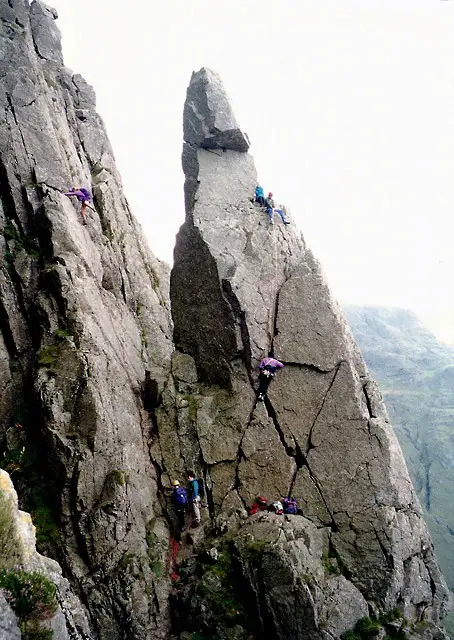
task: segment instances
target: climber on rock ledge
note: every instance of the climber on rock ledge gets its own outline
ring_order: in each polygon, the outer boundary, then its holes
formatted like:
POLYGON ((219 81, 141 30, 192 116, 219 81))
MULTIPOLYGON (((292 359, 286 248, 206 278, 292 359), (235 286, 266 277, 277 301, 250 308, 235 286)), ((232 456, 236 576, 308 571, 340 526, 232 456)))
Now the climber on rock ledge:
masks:
POLYGON ((263 207, 265 207, 265 201, 264 190, 262 186, 258 185, 257 184, 255 191, 255 201, 263 207))
POLYGON ((273 217, 274 212, 278 213, 281 218, 284 225, 290 224, 290 222, 286 220, 286 218, 283 210, 279 208, 275 208, 275 204, 273 198, 273 193, 269 192, 267 197, 265 201, 265 205, 269 218, 271 226, 274 224, 273 217))
POLYGON ((83 225, 87 225, 86 214, 86 208, 88 207, 94 211, 95 211, 94 207, 91 204, 92 197, 91 192, 84 188, 77 189, 73 188, 68 192, 64 193, 65 196, 72 197, 77 197, 78 201, 82 203, 81 211, 80 212, 82 217, 83 225))
POLYGON ((269 385, 277 370, 283 368, 284 364, 277 360, 271 357, 265 357, 260 363, 259 367, 260 371, 259 380, 258 395, 257 397, 258 401, 263 401, 268 389, 269 385))

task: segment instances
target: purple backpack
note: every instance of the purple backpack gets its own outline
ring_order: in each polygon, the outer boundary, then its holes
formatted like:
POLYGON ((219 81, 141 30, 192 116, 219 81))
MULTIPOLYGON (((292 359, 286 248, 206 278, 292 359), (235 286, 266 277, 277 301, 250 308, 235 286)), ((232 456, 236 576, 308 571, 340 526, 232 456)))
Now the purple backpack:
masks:
POLYGON ((289 498, 284 498, 283 503, 283 509, 285 514, 297 514, 298 510, 298 506, 296 500, 292 497, 287 497, 289 498))
POLYGON ((91 192, 84 188, 80 188, 79 191, 83 193, 85 197, 86 200, 91 200, 92 198, 91 192))

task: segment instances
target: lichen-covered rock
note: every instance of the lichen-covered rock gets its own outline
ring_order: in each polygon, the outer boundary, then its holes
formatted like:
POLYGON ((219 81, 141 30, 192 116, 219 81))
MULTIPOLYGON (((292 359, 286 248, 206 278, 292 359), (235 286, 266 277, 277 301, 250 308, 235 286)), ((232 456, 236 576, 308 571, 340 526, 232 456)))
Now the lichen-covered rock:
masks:
POLYGON ((199 552, 196 567, 192 566, 194 560, 189 560, 183 574, 179 592, 180 598, 179 623, 193 633, 212 634, 221 638, 262 638, 319 640, 336 637, 353 627, 357 620, 369 614, 367 602, 359 591, 339 570, 333 573, 325 554, 329 534, 328 530, 317 528, 308 520, 300 516, 282 516, 262 513, 252 517, 237 531, 235 536, 215 541, 216 546, 199 552))
POLYGON ((257 609, 260 613, 262 633, 268 633, 270 637, 286 639, 291 637, 308 640, 323 638, 322 632, 328 633, 333 637, 337 637, 354 626, 355 622, 368 614, 368 605, 362 594, 345 576, 341 575, 338 566, 334 572, 326 553, 329 543, 329 530, 315 527, 311 522, 300 516, 281 516, 273 514, 258 514, 242 527, 235 538, 235 546, 238 551, 244 575, 255 596, 257 609))

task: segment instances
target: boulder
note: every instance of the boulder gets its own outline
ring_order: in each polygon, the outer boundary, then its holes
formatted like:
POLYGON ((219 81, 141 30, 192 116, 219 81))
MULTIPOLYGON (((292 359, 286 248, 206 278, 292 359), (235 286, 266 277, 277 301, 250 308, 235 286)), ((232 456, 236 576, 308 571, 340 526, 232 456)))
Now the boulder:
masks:
POLYGON ((192 74, 191 81, 188 87, 184 115, 184 140, 188 143, 208 149, 228 149, 246 153, 250 145, 247 135, 242 132, 237 122, 219 75, 207 68, 202 68, 201 70, 192 74))

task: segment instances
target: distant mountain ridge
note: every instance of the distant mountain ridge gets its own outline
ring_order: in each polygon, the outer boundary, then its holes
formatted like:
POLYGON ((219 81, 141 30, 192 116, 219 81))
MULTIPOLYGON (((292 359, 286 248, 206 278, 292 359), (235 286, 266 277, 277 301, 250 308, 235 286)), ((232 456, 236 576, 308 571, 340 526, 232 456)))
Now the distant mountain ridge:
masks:
POLYGON ((421 319, 435 334, 439 340, 454 347, 454 308, 447 308, 427 313, 421 314, 421 319))
POLYGON ((351 328, 370 370, 380 384, 390 416, 404 453, 410 473, 424 509, 428 525, 431 531, 439 560, 450 587, 454 590, 454 512, 452 508, 454 481, 454 348, 440 342, 423 324, 413 312, 397 308, 348 306, 344 307, 351 328))

